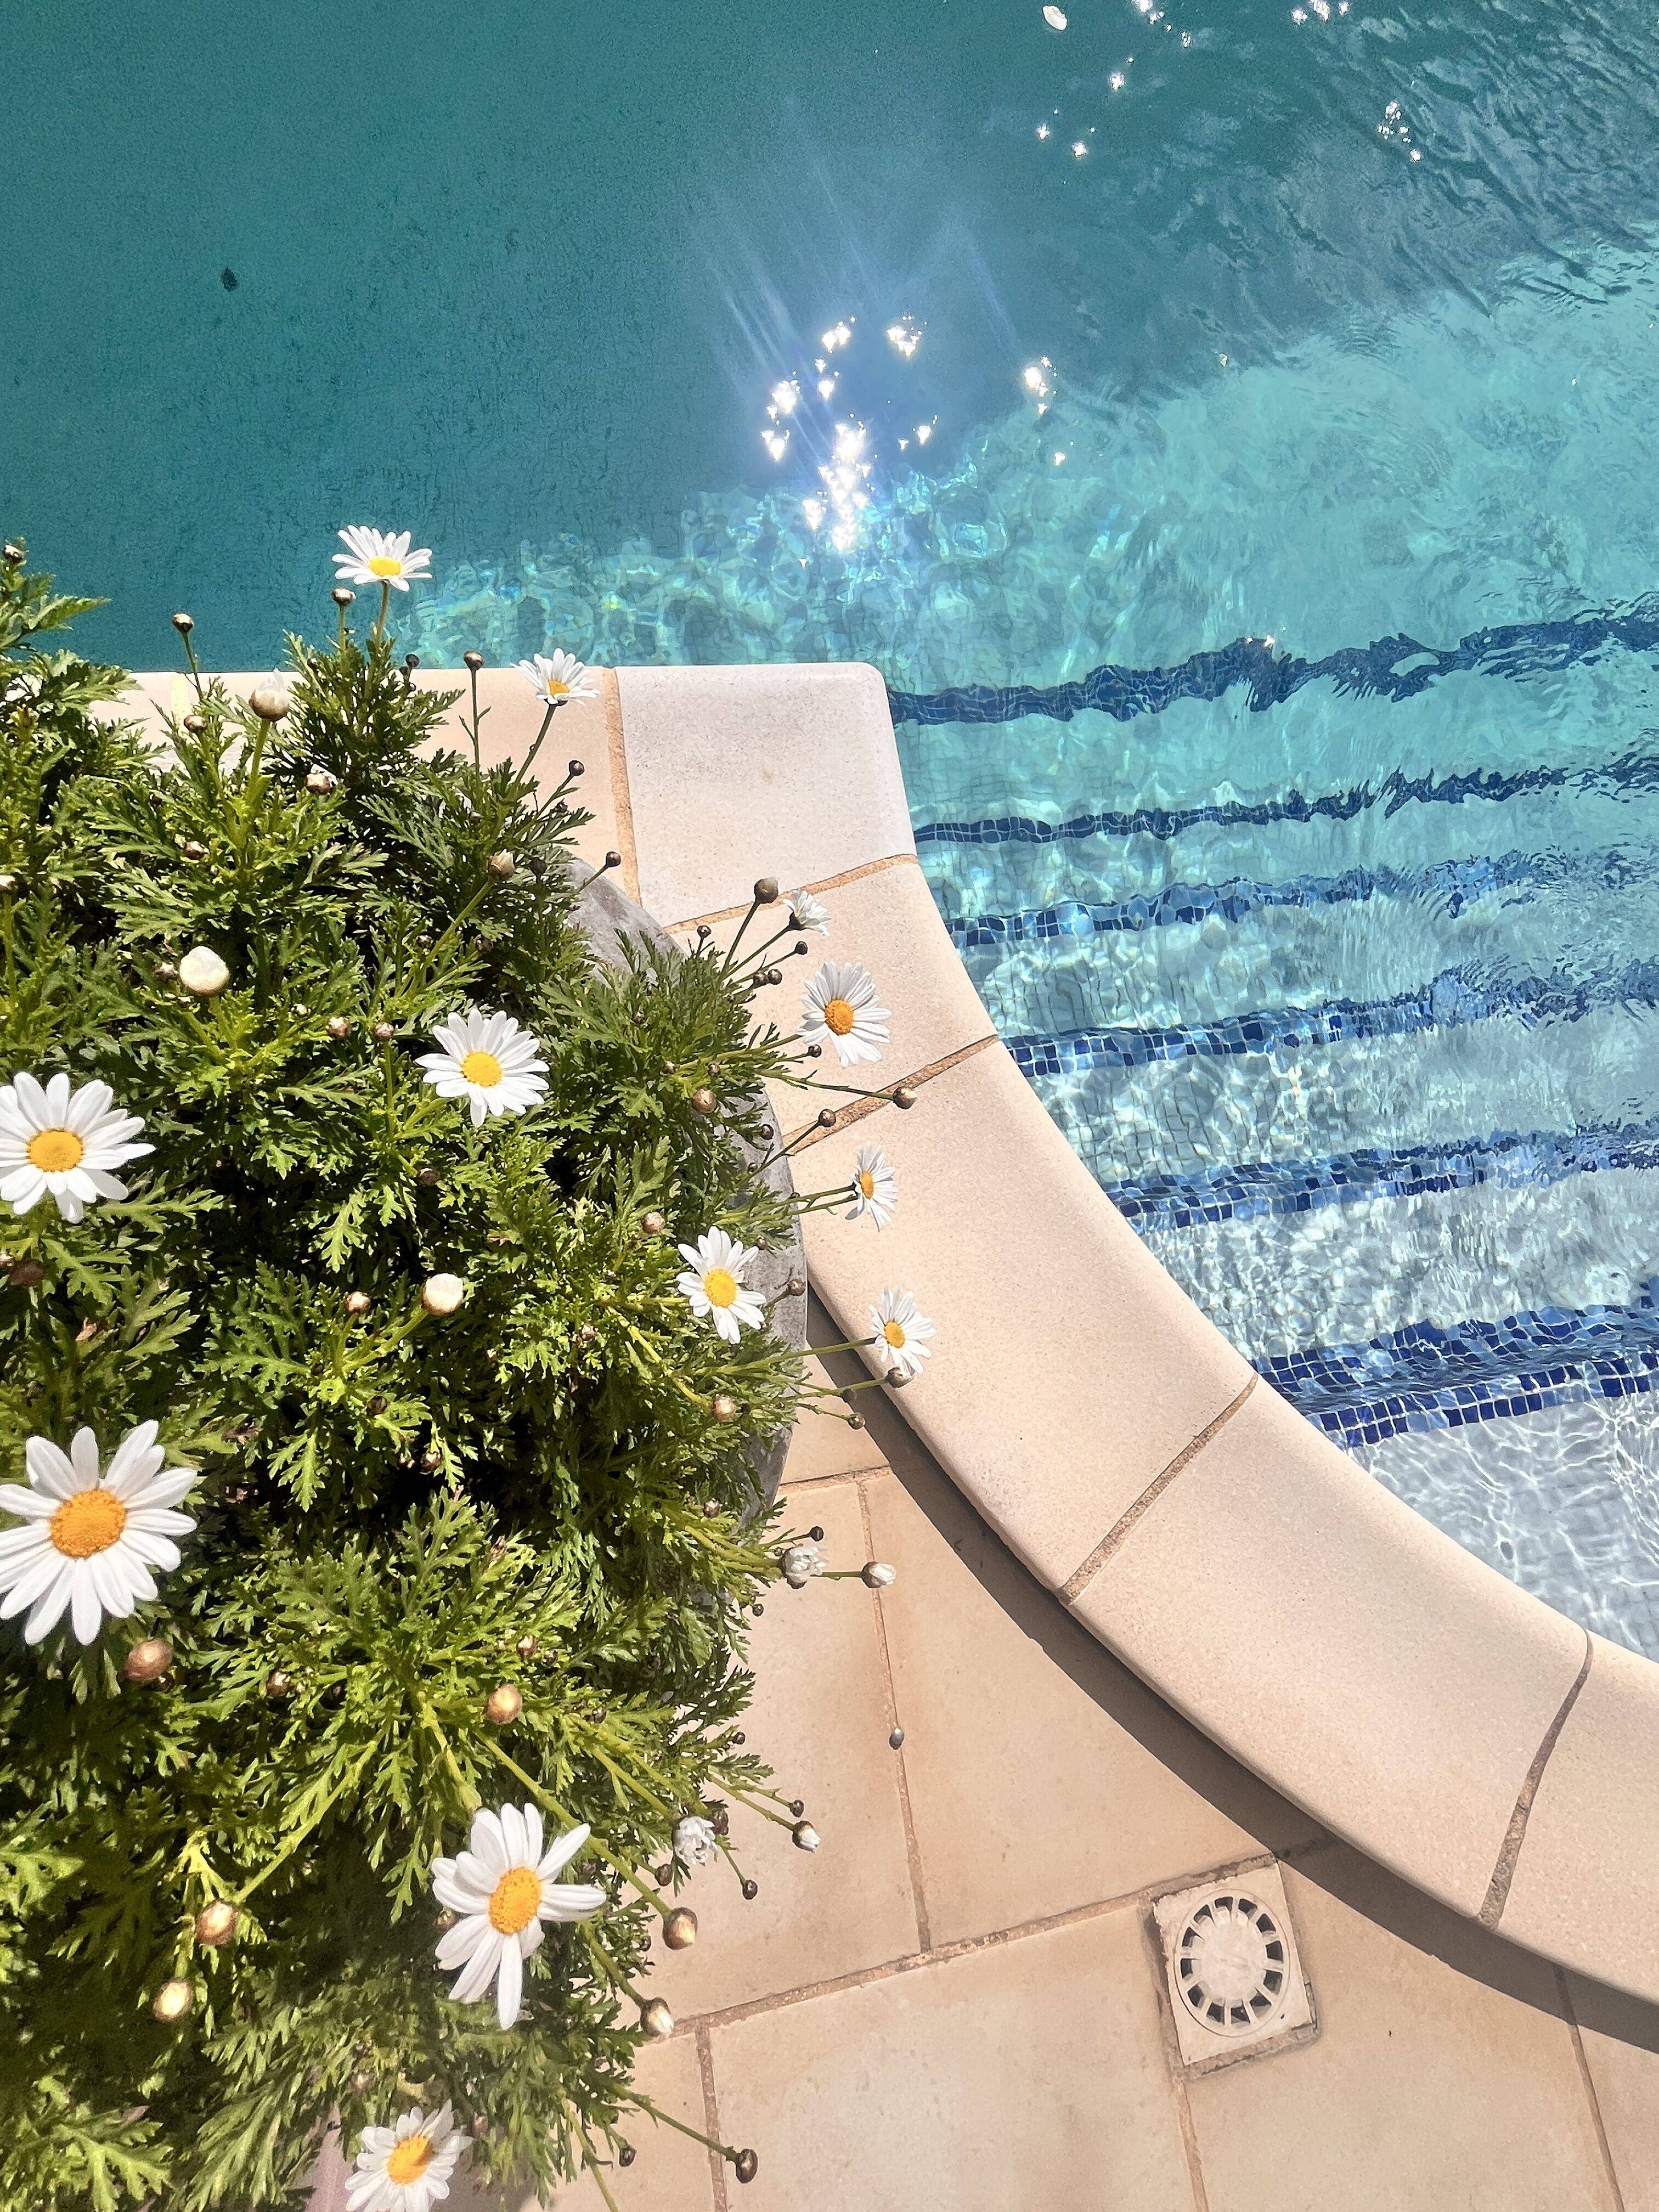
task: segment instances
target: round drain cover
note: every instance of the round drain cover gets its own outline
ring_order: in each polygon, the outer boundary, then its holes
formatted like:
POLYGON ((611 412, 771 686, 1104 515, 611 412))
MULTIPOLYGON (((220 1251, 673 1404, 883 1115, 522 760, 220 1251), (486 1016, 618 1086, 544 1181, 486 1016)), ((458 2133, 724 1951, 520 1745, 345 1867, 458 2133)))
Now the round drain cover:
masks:
POLYGON ((1174 1959, 1177 1988, 1193 2015, 1213 2033, 1239 2036, 1258 2028, 1279 2006, 1286 1989, 1286 1947, 1273 1916, 1243 1890, 1217 1893, 1197 1906, 1181 1929, 1174 1959))

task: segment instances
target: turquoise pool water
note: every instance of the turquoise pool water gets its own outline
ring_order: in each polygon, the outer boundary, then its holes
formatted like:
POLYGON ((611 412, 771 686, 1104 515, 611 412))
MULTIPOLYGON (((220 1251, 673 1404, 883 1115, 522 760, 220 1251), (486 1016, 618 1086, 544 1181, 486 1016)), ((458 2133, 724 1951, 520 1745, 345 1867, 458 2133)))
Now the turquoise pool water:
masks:
POLYGON ((3 520, 63 574, 112 593, 84 643, 140 665, 168 658, 167 612, 188 605, 210 663, 262 665, 283 627, 319 620, 340 522, 415 529, 437 581, 410 611, 412 644, 441 663, 559 643, 605 661, 866 657, 887 675, 928 878, 996 1019, 1060 1125, 1163 1260, 1275 1382, 1386 1480, 1499 1567, 1599 1629, 1659 1655, 1659 524, 1650 430, 1659 394, 1659 233, 1647 222, 1659 110, 1659 27, 1632 3, 1372 9, 1334 0, 1063 0, 1063 30, 1033 0, 518 9, 415 1, 355 16, 134 3, 93 40, 60 10, 16 27, 12 172, 35 204, 30 242, 6 267, 3 520))

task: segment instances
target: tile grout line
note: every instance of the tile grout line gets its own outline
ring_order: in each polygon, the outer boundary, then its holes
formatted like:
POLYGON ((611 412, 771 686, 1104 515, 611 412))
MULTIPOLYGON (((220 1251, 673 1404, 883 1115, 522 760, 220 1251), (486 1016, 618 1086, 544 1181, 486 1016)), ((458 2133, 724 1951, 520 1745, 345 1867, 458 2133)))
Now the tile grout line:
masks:
MULTIPOLYGON (((793 890, 812 893, 837 890, 878 872, 907 864, 920 866, 919 858, 913 851, 883 857, 830 877, 792 886, 793 890)), ((722 921, 739 919, 748 909, 747 903, 684 918, 666 926, 677 930, 696 930, 701 924, 714 926, 722 921)))
POLYGON ((1165 1984, 1165 1967, 1157 1925, 1149 1913, 1142 1923, 1143 1950, 1152 1974, 1160 2048, 1189 2179, 1194 2212, 1209 2212, 1207 2192, 1203 2176, 1200 2150, 1165 1984))
POLYGON ((623 890, 637 902, 640 897, 640 874, 617 675, 614 667, 599 671, 606 736, 607 756, 619 849, 623 856, 620 873, 623 890))
MULTIPOLYGON (((834 1135, 892 1103, 890 1091, 860 1099, 837 1111, 833 1125, 826 1130, 810 1123, 786 1134, 786 1141, 795 1156, 826 1138, 834 1135)), ((969 1058, 1001 1042, 993 1032, 915 1072, 894 1079, 894 1088, 915 1088, 926 1085, 969 1058)))
POLYGON ((1166 1489, 1245 1404, 1260 1377, 1253 1371, 1240 1393, 1169 1462, 1126 1510, 1114 1526, 1055 1593, 1068 1605, 1073 1604, 1166 1489))
MULTIPOLYGON (((695 2039, 702 2088, 705 2131, 715 2144, 722 2141, 720 2122, 710 2031, 706 2024, 699 2023, 696 2030, 695 2039)), ((714 2212, 729 2212, 725 2172, 726 2161, 711 2145, 708 2151, 714 2212)))
MULTIPOLYGON (((732 2026, 797 2003, 874 1985, 921 1970, 1137 1908, 1148 1912, 1156 1898, 1168 1892, 1170 1881, 1162 1881, 1142 1889, 1085 1904, 1014 1926, 963 1938, 787 1990, 771 1992, 682 2021, 676 2035, 732 2026)), ((1183 1878, 1183 1886, 1207 1880, 1226 1880, 1275 1863, 1273 1853, 1257 1851, 1206 1869, 1200 1869, 1183 1878)))
MULTIPOLYGON (((931 1950, 931 1934, 918 1833, 915 1826, 904 1749, 902 1745, 893 1753, 897 1769, 897 1788, 905 1838, 908 1870, 920 1950, 924 1954, 931 1950)), ((872 1593, 881 1664, 886 1714, 890 1733, 899 1725, 895 1679, 880 1590, 872 1593)), ((864 1476, 855 1479, 866 1559, 875 1559, 873 1532, 864 1476)))
MULTIPOLYGON (((790 1479, 787 1472, 780 1486, 779 1497, 820 1490, 836 1485, 856 1481, 866 1475, 880 1474, 888 1471, 885 1462, 878 1458, 868 1466, 824 1474, 790 1479)), ((806 1347, 809 1354, 813 1348, 810 1346, 806 1347)))
POLYGON ((1556 1972, 1567 2021, 1613 2198, 1613 2212, 1626 2212, 1626 2202, 1616 2169, 1600 2105, 1566 1972, 1558 1965, 1556 1972))
POLYGON ((1500 1923, 1523 1845, 1528 1821, 1547 1766, 1590 1671, 1595 1644, 1586 1630, 1584 1654, 1577 1674, 1541 1740, 1518 1793, 1477 1920, 1483 1927, 1495 1930, 1500 1923))

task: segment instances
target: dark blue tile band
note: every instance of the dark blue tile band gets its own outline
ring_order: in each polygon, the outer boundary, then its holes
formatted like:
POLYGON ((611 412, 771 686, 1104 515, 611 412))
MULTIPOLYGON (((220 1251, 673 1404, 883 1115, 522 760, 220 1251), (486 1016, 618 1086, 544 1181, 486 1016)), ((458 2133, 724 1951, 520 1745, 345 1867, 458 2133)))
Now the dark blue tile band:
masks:
POLYGON ((1088 812, 1056 824, 1016 815, 916 824, 915 842, 977 846, 1045 845, 1096 837, 1174 839, 1198 827, 1250 828, 1289 822, 1305 824, 1322 819, 1346 822, 1381 804, 1389 815, 1408 804, 1502 803, 1520 796, 1558 790, 1611 795, 1659 789, 1659 757, 1632 755, 1588 767, 1544 766, 1517 771, 1479 770, 1462 775, 1409 776, 1401 772, 1347 791, 1310 796, 1295 791, 1263 801, 1211 802, 1188 808, 1152 808, 1088 812))
POLYGON ((1141 1231, 1174 1230, 1221 1222, 1285 1216, 1329 1206, 1497 1185, 1503 1188, 1545 1187, 1577 1175, 1620 1169, 1659 1169, 1658 1120, 1637 1127, 1588 1128, 1574 1133, 1499 1133, 1458 1145, 1366 1149, 1319 1158, 1249 1164, 1176 1175, 1150 1175, 1106 1183, 1106 1190, 1121 1212, 1141 1231))
POLYGON ((1110 1028, 1006 1038, 1008 1048, 1027 1077, 1056 1079, 1103 1067, 1122 1069, 1186 1057, 1228 1057, 1457 1027, 1505 1015, 1528 1024, 1578 1019, 1597 1007, 1616 1004, 1659 1006, 1659 961, 1637 961, 1617 977, 1583 982, 1559 976, 1490 981, 1457 969, 1445 970, 1424 987, 1376 1001, 1336 1000, 1310 1008, 1270 1008, 1201 1024, 1110 1028))
POLYGON ((1445 1327, 1420 1322, 1361 1345, 1314 1347, 1257 1362, 1258 1371, 1306 1416, 1346 1447, 1374 1443, 1408 1430, 1455 1427, 1594 1397, 1613 1398, 1646 1393, 1659 1384, 1659 1316, 1650 1286, 1642 1304, 1571 1310, 1547 1307, 1492 1322, 1466 1321, 1445 1327))
POLYGON ((1159 712, 1180 699, 1214 701, 1237 684, 1248 687, 1250 711, 1261 712, 1282 702, 1310 682, 1329 678, 1340 693, 1407 700, 1455 672, 1485 672, 1514 679, 1549 672, 1595 658, 1611 644, 1639 653, 1659 646, 1659 596, 1650 595, 1623 609, 1591 610, 1566 619, 1516 623, 1471 633, 1452 648, 1432 648, 1401 634, 1310 661, 1277 652, 1264 641, 1247 637, 1217 651, 1196 653, 1177 666, 1143 670, 1103 664, 1079 680, 1054 685, 959 686, 929 695, 888 691, 892 720, 921 725, 1004 723, 1031 714, 1067 722, 1081 711, 1095 709, 1121 721, 1159 712))

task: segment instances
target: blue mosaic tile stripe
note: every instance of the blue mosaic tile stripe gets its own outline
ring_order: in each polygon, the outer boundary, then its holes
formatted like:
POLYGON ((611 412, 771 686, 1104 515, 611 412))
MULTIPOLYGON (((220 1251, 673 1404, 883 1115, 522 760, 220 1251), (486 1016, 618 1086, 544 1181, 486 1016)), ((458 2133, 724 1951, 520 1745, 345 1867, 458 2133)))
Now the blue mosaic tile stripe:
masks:
POLYGON ((1613 853, 1589 860, 1553 855, 1531 856, 1515 852, 1500 857, 1455 860, 1415 870, 1353 868, 1334 876, 1304 876, 1272 883, 1240 878, 1218 884, 1182 884, 1112 904, 1066 901, 1034 911, 951 918, 946 926, 959 951, 997 951, 1016 944, 1129 932, 1218 919, 1236 922, 1257 911, 1284 908, 1313 908, 1394 896, 1427 897, 1454 919, 1473 903, 1511 889, 1544 890, 1576 883, 1608 890, 1659 873, 1653 859, 1613 853))
POLYGON ((1313 1347, 1256 1363, 1260 1373, 1307 1417, 1346 1447, 1376 1443, 1408 1430, 1458 1427, 1581 1400, 1634 1395, 1659 1387, 1659 1315, 1649 1297, 1633 1306, 1536 1310, 1493 1322, 1466 1321, 1446 1327, 1419 1322, 1362 1345, 1313 1347))
POLYGON ((1291 823, 1307 824, 1323 819, 1346 822, 1380 804, 1391 814, 1407 804, 1503 803, 1526 794, 1559 790, 1603 794, 1659 789, 1659 757, 1632 755, 1589 768, 1540 767, 1508 773, 1483 769, 1463 775, 1409 776, 1397 770, 1376 783, 1313 797, 1293 791, 1264 801, 1210 802, 1189 808, 1152 808, 1091 811, 1056 824, 1020 816, 946 820, 915 825, 915 842, 973 846, 1044 845, 1100 836, 1124 839, 1140 836, 1170 841, 1200 826, 1239 829, 1291 823))
POLYGON ((1659 1006, 1659 961, 1637 961, 1615 978, 1584 983, 1552 976, 1487 982, 1457 969, 1447 969, 1424 987, 1376 1001, 1335 1000, 1309 1008, 1270 1008, 1199 1024, 1109 1028, 1005 1038, 1008 1049, 1028 1078, 1060 1079, 1103 1068, 1123 1069, 1187 1057, 1230 1057, 1291 1048, 1302 1048, 1460 1026, 1507 1015, 1528 1024, 1578 1019, 1597 1007, 1616 1004, 1659 1006))
POLYGON ((1408 699, 1455 672, 1485 672, 1516 680, 1593 659, 1611 645, 1641 653, 1659 646, 1659 596, 1650 595, 1626 607, 1587 611, 1574 617, 1504 625, 1469 634, 1451 648, 1432 648, 1401 634, 1360 647, 1343 648, 1314 662, 1275 651, 1267 641, 1249 637, 1168 668, 1137 669, 1107 664, 1072 682, 1054 685, 957 686, 929 695, 888 691, 893 720, 927 725, 1004 723, 1031 714, 1068 722, 1080 711, 1097 710, 1121 721, 1162 711, 1179 699, 1216 700, 1237 684, 1247 687, 1250 710, 1260 713, 1283 702, 1310 683, 1329 678, 1340 694, 1408 699))
POLYGON ((1314 1159, 1264 1162, 1181 1175, 1153 1175, 1108 1183, 1104 1187, 1121 1212, 1143 1232, 1289 1215, 1324 1206, 1478 1188, 1489 1183, 1505 1188, 1546 1187, 1571 1176, 1619 1169, 1659 1170, 1659 1119, 1638 1127, 1592 1127, 1572 1133, 1498 1133, 1463 1145, 1367 1149, 1314 1159))

